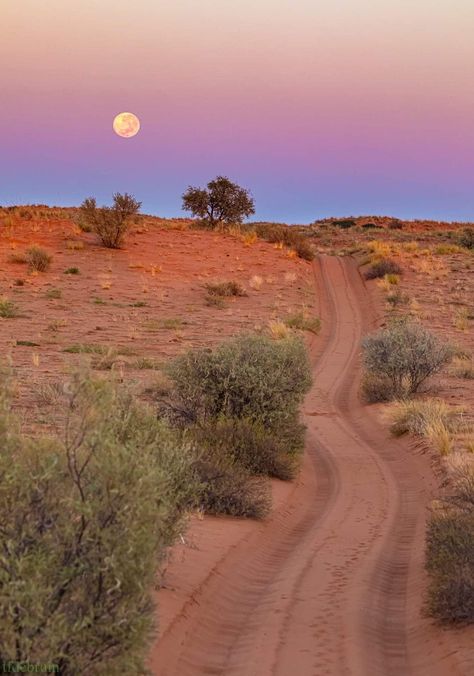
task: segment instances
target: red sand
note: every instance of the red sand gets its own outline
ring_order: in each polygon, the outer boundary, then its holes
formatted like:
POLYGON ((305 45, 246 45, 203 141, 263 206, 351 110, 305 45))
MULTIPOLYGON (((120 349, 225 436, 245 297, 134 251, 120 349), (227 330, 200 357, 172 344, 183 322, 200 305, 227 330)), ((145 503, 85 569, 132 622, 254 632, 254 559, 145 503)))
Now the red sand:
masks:
POLYGON ((167 576, 168 588, 159 591, 161 631, 150 656, 153 676, 182 676, 204 674, 263 676, 272 674, 380 676, 474 674, 474 628, 445 632, 420 615, 426 581, 423 569, 424 530, 428 504, 437 490, 429 455, 410 447, 407 442, 391 438, 369 407, 361 407, 357 393, 359 374, 358 355, 361 336, 376 320, 369 297, 353 260, 322 257, 314 267, 320 297, 318 309, 323 320, 323 334, 312 345, 315 383, 305 402, 304 415, 308 427, 306 456, 299 480, 294 485, 278 486, 273 515, 263 523, 211 518, 193 524, 187 536, 188 547, 176 547, 167 576))

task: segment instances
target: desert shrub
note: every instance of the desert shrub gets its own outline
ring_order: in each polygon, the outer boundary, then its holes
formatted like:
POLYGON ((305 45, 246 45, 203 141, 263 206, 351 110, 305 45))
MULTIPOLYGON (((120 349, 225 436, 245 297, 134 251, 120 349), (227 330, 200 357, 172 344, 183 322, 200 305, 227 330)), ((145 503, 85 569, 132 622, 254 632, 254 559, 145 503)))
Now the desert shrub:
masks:
POLYGON ((372 222, 368 222, 362 225, 363 230, 364 229, 375 229, 379 228, 379 230, 382 226, 372 222))
POLYGON ((81 274, 80 273, 80 271, 78 267, 68 267, 64 272, 64 274, 75 275, 81 274))
POLYGON ((336 220, 332 221, 332 224, 337 227, 344 229, 347 229, 352 227, 356 225, 356 221, 353 219, 339 219, 341 220, 336 220))
POLYGON ((392 230, 398 230, 403 229, 403 222, 397 219, 392 219, 388 224, 388 228, 392 230))
POLYGON ((262 519, 267 515, 271 506, 271 489, 267 482, 261 477, 252 475, 230 457, 221 454, 220 449, 214 453, 211 447, 201 453, 195 464, 195 469, 200 482, 199 503, 202 510, 211 514, 225 514, 233 516, 262 519))
POLYGON ((62 293, 61 289, 55 288, 51 288, 46 291, 45 296, 45 297, 50 300, 59 299, 62 297, 62 293))
POLYGON ((466 227, 458 234, 457 239, 458 243, 462 246, 468 249, 474 249, 474 227, 466 227))
POLYGON ((259 238, 272 243, 277 244, 281 243, 295 251, 298 257, 310 261, 314 259, 314 252, 310 242, 307 237, 298 232, 290 226, 284 224, 260 222, 256 223, 251 226, 255 231, 259 238))
POLYGON ((361 391, 363 399, 368 403, 386 402, 393 399, 393 390, 392 381, 386 376, 372 373, 364 373, 361 383, 361 391))
POLYGON ((241 285, 237 282, 232 280, 232 281, 223 282, 219 283, 208 283, 205 285, 208 295, 213 296, 222 297, 243 296, 247 295, 245 291, 241 285))
POLYGON ((81 204, 81 215, 84 221, 90 225, 92 230, 98 235, 103 245, 108 248, 120 248, 131 223, 133 217, 138 214, 141 204, 132 196, 127 193, 124 194, 116 193, 113 196, 113 207, 97 207, 95 198, 88 198, 81 204))
POLYGON ((249 418, 271 428, 293 422, 298 413, 298 407, 311 382, 309 365, 303 342, 293 337, 279 341, 273 341, 265 336, 243 335, 223 343, 212 351, 204 349, 190 351, 172 361, 168 368, 168 372, 174 384, 175 403, 169 410, 175 410, 184 422, 193 423, 222 416, 234 418, 249 418))
POLYGON ((226 308, 226 304, 222 297, 220 296, 213 295, 207 294, 205 298, 206 305, 210 307, 215 307, 221 309, 226 308))
POLYGON ((236 223, 241 223, 243 219, 255 213, 254 201, 249 191, 232 182, 227 177, 219 176, 207 184, 207 188, 203 189, 189 186, 182 197, 184 210, 191 212, 193 216, 201 219, 207 223, 210 228, 215 228, 221 223, 231 224, 236 223))
POLYGON ((319 333, 321 326, 321 322, 319 318, 311 315, 304 311, 300 311, 290 316, 285 319, 285 324, 290 328, 299 330, 303 330, 311 332, 315 334, 319 333))
POLYGON ((200 504, 204 510, 244 516, 264 516, 269 508, 271 493, 260 477, 266 475, 289 480, 297 470, 297 453, 302 449, 304 441, 304 427, 298 420, 298 407, 310 384, 310 373, 304 344, 292 336, 276 342, 264 336, 244 335, 224 343, 213 350, 192 350, 175 359, 167 368, 172 384, 172 390, 158 400, 159 414, 181 428, 194 439, 199 449, 196 466, 203 489, 200 504))
POLYGON ((474 512, 469 514, 456 514, 444 513, 433 516, 429 523, 427 535, 427 568, 430 575, 430 584, 428 594, 428 609, 433 616, 443 622, 474 622, 474 512))
POLYGON ((66 388, 60 417, 63 433, 55 438, 27 438, 21 434, 9 411, 5 389, 1 392, 0 420, 0 517, 3 549, 0 556, 0 653, 4 660, 56 663, 63 675, 144 673, 144 660, 153 623, 153 607, 150 593, 155 581, 157 564, 182 528, 188 506, 193 503, 198 490, 190 452, 151 412, 136 403, 129 394, 104 381, 93 380, 87 374, 77 373, 66 388))
POLYGON ((452 359, 452 351, 450 347, 427 329, 416 323, 403 320, 394 323, 374 335, 366 337, 362 342, 363 354, 363 361, 366 371, 375 376, 388 379, 392 386, 392 398, 401 398, 414 394, 427 379, 441 370, 452 359))
POLYGON ((33 246, 26 250, 26 257, 29 268, 34 271, 43 272, 48 270, 52 261, 52 257, 47 251, 40 247, 33 246))
POLYGON ((0 318, 15 318, 18 314, 18 310, 16 304, 7 298, 3 297, 4 298, 0 298, 0 318))
POLYGON ((295 252, 299 258, 310 261, 314 259, 315 256, 313 248, 308 240, 301 236, 293 242, 292 247, 295 252))
POLYGON ((369 280, 371 279, 382 278, 386 275, 391 274, 402 275, 402 270, 397 262, 389 258, 382 258, 372 263, 372 264, 365 273, 365 278, 369 280))

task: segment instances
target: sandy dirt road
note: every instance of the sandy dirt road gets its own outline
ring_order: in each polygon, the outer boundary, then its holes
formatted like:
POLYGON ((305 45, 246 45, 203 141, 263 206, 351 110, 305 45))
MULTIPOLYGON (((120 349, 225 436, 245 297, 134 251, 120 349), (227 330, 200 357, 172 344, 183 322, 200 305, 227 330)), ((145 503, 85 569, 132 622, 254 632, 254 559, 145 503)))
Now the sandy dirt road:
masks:
POLYGON ((203 674, 223 674, 231 676, 441 676, 474 673, 473 653, 465 649, 468 638, 460 633, 459 641, 421 617, 420 609, 425 580, 423 570, 423 549, 426 510, 435 486, 428 456, 393 438, 358 399, 360 339, 375 321, 368 294, 353 260, 320 256, 314 267, 323 330, 312 346, 314 385, 304 404, 304 417, 308 428, 306 453, 300 478, 282 493, 270 518, 257 526, 242 526, 212 564, 212 569, 192 592, 192 603, 186 603, 166 627, 153 650, 151 665, 155 676, 193 676, 203 674))

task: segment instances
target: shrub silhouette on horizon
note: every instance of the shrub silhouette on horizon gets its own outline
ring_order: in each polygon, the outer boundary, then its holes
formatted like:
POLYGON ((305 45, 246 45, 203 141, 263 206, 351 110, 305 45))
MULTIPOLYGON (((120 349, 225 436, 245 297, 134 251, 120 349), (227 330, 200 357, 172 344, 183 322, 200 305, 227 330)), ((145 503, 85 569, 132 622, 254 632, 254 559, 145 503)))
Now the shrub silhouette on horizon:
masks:
POLYGON ((113 207, 97 207, 96 199, 92 197, 85 199, 81 205, 81 214, 85 222, 90 229, 98 235, 103 245, 108 248, 120 248, 123 243, 124 238, 129 228, 132 217, 138 214, 141 206, 141 202, 139 202, 132 196, 127 193, 122 194, 118 193, 113 193, 113 207))
POLYGON ((221 224, 241 223, 243 219, 255 213, 255 207, 254 200, 249 191, 234 183, 224 176, 218 176, 207 184, 207 188, 200 188, 189 186, 182 197, 184 210, 191 212, 193 216, 207 222, 213 228, 221 224))

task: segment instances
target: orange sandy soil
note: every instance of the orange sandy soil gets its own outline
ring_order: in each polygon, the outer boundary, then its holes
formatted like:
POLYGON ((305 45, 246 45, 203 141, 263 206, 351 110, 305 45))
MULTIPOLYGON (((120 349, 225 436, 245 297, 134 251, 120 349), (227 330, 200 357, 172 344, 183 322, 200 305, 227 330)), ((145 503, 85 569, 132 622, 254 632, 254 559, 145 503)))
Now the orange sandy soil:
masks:
POLYGON ((282 318, 305 307, 310 311, 314 306, 311 264, 260 240, 247 247, 238 237, 190 229, 181 221, 167 221, 149 218, 134 228, 122 250, 109 250, 99 246, 94 235, 81 233, 71 220, 16 221, 0 229, 0 297, 6 297, 17 305, 19 317, 0 320, 0 348, 3 355, 11 356, 18 378, 20 396, 18 401, 30 420, 38 423, 42 385, 59 381, 71 366, 90 355, 69 354, 62 350, 76 344, 89 344, 115 348, 124 353, 115 368, 123 369, 127 377, 139 386, 153 379, 154 371, 137 367, 138 357, 151 357, 159 363, 190 348, 213 344, 241 331, 261 330, 272 319, 282 318), (236 280, 246 289, 248 296, 226 299, 226 308, 208 307, 205 302, 205 282, 236 280), (41 246, 53 255, 50 271, 30 275, 26 265, 12 262, 10 257, 33 245, 41 246), (53 289, 61 290, 61 299, 47 299, 47 293, 53 289), (69 267, 79 267, 78 275, 64 274, 69 267), (34 346, 17 345, 19 340, 33 342, 34 346), (23 280, 24 286, 18 286, 16 280, 23 280))
MULTIPOLYGON (((60 381, 68 367, 81 357, 62 351, 75 343, 110 345, 123 350, 123 376, 141 387, 154 377, 153 371, 135 368, 136 357, 145 356, 163 360, 192 346, 211 345, 241 330, 256 330, 305 306, 323 318, 321 336, 308 338, 315 381, 302 410, 308 430, 306 451, 300 476, 293 483, 274 482, 274 510, 265 521, 194 516, 182 542, 173 548, 157 596, 159 607, 159 632, 149 658, 153 676, 194 676, 199 674, 337 676, 469 675, 474 672, 473 628, 442 630, 420 614, 427 581, 423 569, 425 524, 430 502, 438 494, 443 475, 434 453, 406 439, 393 439, 381 419, 381 406, 363 406, 358 397, 360 374, 360 338, 387 320, 386 292, 375 282, 364 283, 354 259, 321 255, 313 265, 261 241, 247 247, 238 237, 185 229, 185 222, 144 219, 130 236, 123 251, 108 251, 98 246, 93 236, 79 233, 70 220, 19 221, 11 218, 0 234, 0 293, 17 303, 20 317, 0 320, 0 339, 3 353, 11 354, 20 381, 18 405, 27 413, 27 422, 34 427, 43 425, 42 383, 60 381), (229 301, 225 310, 205 306, 203 285, 210 280, 238 280, 250 295, 229 301), (34 244, 42 245, 54 255, 50 271, 31 276, 22 265, 9 262, 10 255, 34 244), (62 298, 48 301, 45 293, 53 287, 62 290, 62 298), (182 320, 178 328, 162 328, 162 320, 182 320), (65 268, 78 266, 80 275, 64 275, 65 268), (18 346, 16 340, 38 343, 31 347, 18 346), (72 250, 70 242, 83 242, 84 248, 72 250)), ((405 270, 399 286, 415 300, 408 309, 441 334, 468 350, 472 348, 472 256, 465 252, 440 256, 402 249, 395 254, 405 270), (455 312, 465 307, 462 323, 455 312)), ((370 239, 422 240, 421 250, 445 241, 415 225, 402 232, 343 232, 333 227, 322 229, 313 241, 320 252, 353 252, 361 263, 370 239)), ((435 380, 436 395, 468 406, 472 401, 472 383, 445 374, 435 380)))

